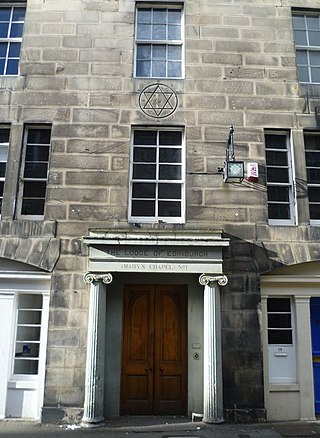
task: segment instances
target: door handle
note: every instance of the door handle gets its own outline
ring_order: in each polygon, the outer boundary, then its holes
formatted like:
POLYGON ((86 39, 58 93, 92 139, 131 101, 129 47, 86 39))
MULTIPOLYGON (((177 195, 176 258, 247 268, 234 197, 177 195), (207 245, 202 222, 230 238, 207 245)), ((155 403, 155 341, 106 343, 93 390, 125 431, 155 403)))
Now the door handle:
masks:
POLYGON ((160 369, 161 372, 164 371, 164 367, 161 366, 160 369))
POLYGON ((145 370, 145 371, 149 371, 152 372, 152 368, 148 368, 146 365, 145 370))

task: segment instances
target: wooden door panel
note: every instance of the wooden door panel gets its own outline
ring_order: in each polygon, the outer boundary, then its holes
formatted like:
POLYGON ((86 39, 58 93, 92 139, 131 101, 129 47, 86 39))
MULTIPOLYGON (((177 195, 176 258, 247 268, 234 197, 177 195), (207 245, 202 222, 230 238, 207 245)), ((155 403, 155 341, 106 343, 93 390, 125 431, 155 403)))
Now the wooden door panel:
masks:
POLYGON ((187 353, 186 342, 187 338, 186 333, 186 292, 184 287, 178 286, 157 286, 155 299, 157 314, 155 325, 156 330, 155 357, 155 385, 154 398, 155 412, 162 415, 171 413, 178 414, 186 414, 187 392, 187 353))
POLYGON ((162 415, 186 414, 187 394, 187 296, 186 287, 169 285, 157 286, 147 286, 135 285, 126 287, 124 301, 124 317, 123 350, 121 389, 121 414, 147 414, 162 415))
POLYGON ((134 414, 138 410, 142 414, 151 414, 153 409, 153 377, 151 372, 153 365, 153 356, 152 347, 150 343, 153 331, 153 296, 150 292, 150 287, 143 287, 131 286, 125 291, 124 306, 124 322, 123 345, 122 375, 121 398, 121 414, 134 414))

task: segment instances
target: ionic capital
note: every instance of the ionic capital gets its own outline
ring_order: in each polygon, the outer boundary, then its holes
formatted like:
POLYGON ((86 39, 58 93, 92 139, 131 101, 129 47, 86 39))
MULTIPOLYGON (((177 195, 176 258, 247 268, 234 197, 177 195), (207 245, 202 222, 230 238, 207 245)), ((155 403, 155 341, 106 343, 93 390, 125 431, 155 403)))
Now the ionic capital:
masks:
POLYGON ((85 274, 84 275, 84 281, 89 284, 95 282, 101 281, 105 284, 110 284, 113 280, 112 274, 110 273, 102 274, 98 274, 89 272, 85 274))
POLYGON ((224 286, 228 283, 228 279, 227 276, 223 275, 215 275, 205 274, 201 274, 199 278, 199 282, 200 284, 205 286, 210 284, 211 283, 217 282, 219 286, 224 286))

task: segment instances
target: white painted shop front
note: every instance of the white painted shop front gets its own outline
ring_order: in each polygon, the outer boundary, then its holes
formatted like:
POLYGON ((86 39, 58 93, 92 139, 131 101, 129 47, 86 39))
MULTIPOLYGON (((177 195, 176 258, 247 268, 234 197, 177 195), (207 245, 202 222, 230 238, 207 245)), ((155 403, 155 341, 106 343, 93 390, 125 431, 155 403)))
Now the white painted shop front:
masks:
POLYGON ((25 264, 4 259, 0 259, 0 419, 9 418, 20 418, 40 420, 43 401, 46 353, 49 307, 50 287, 51 276, 25 264))
POLYGON ((94 230, 84 240, 89 247, 89 269, 84 278, 91 286, 90 295, 85 399, 83 424, 89 426, 100 422, 107 417, 116 417, 122 414, 203 414, 206 422, 219 422, 223 420, 220 321, 220 287, 226 284, 227 280, 222 271, 222 249, 230 243, 222 238, 220 232, 197 233, 157 231, 114 232, 114 230, 94 230))
POLYGON ((313 420, 320 412, 320 293, 320 262, 310 262, 279 269, 261 278, 261 298, 264 369, 265 404, 267 412, 267 418, 272 421, 301 420, 313 420))

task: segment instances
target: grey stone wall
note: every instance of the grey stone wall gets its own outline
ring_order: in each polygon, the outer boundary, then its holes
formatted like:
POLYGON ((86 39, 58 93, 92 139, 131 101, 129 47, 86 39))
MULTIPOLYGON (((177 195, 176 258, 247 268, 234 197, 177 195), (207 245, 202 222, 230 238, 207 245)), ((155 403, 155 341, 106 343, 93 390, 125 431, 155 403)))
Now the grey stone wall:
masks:
MULTIPOLYGON (((319 259, 318 230, 308 226, 303 200, 299 200, 300 226, 275 228, 267 226, 266 191, 263 174, 258 183, 224 184, 216 169, 223 165, 226 140, 230 123, 235 127, 236 158, 258 162, 262 170, 264 166, 263 128, 292 129, 298 139, 304 127, 317 128, 313 112, 306 110, 304 92, 297 82, 290 7, 301 7, 300 0, 186 0, 184 4, 185 18, 185 80, 160 80, 177 91, 180 102, 176 112, 166 119, 154 121, 139 110, 138 97, 141 90, 152 81, 132 78, 134 51, 134 0, 28 0, 21 66, 21 77, 0 79, 0 122, 12 124, 9 168, 12 182, 7 185, 2 217, 7 221, 0 225, 1 256, 36 264, 53 273, 45 399, 46 406, 81 407, 83 402, 88 290, 82 281, 87 262, 87 249, 83 247, 80 236, 87 235, 89 228, 127 228, 128 176, 131 126, 135 125, 184 126, 186 133, 187 167, 187 215, 186 229, 221 229, 232 238, 232 244, 225 256, 225 270, 231 280, 222 299, 225 399, 227 409, 263 408, 262 391, 262 365, 257 307, 259 303, 259 275, 279 265, 319 259), (15 234, 14 207, 22 132, 24 123, 52 123, 52 150, 45 219, 56 223, 55 233, 49 237, 41 237, 50 250, 46 265, 30 260, 30 250, 6 250, 20 246, 25 232, 15 234)), ((28 243, 36 247, 40 237, 29 226, 28 243)), ((318 0, 306 0, 303 7, 318 8, 318 0)), ((301 178, 306 176, 301 166, 301 178)))

